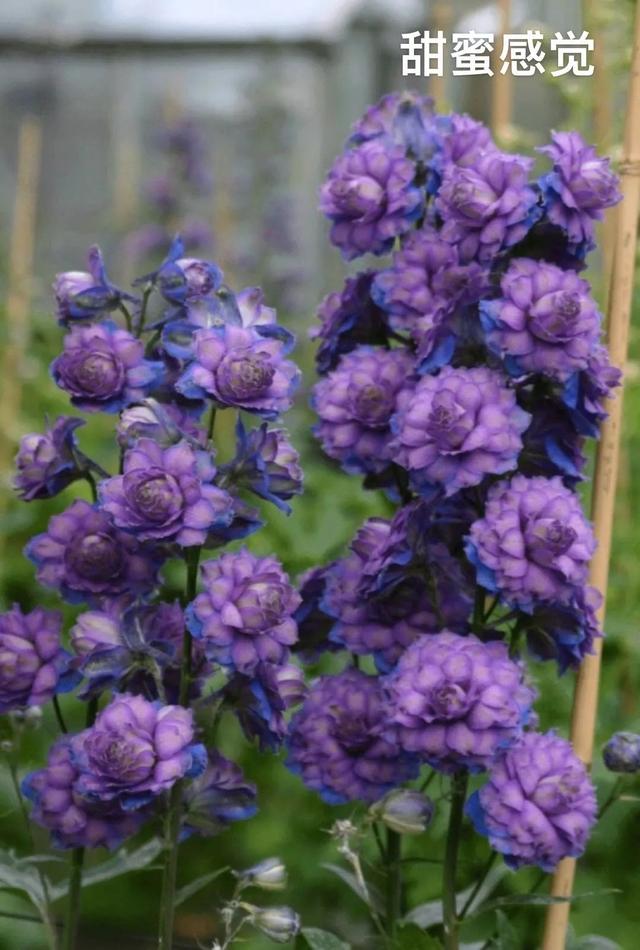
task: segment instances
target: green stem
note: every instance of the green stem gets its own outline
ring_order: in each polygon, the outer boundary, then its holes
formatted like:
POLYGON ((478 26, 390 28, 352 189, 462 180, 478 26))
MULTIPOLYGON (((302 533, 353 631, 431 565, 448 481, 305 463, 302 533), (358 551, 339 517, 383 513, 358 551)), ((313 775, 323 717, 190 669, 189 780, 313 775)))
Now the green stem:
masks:
POLYGON ((491 852, 484 867, 479 876, 475 886, 473 888, 459 916, 460 921, 464 919, 472 906, 481 888, 496 860, 498 856, 498 852, 491 852))
POLYGON ((92 472, 87 469, 84 473, 84 479, 86 480, 90 487, 93 503, 97 502, 98 498, 98 495, 96 482, 92 472))
POLYGON ((80 916, 80 900, 84 859, 84 848, 75 848, 72 853, 67 907, 64 926, 61 950, 75 950, 80 916))
POLYGON ((485 609, 485 593, 484 589, 480 587, 476 587, 475 591, 475 595, 472 622, 472 628, 475 633, 477 633, 481 631, 483 627, 483 621, 485 609))
POLYGON ((136 330, 136 337, 140 338, 144 330, 148 303, 150 296, 153 291, 153 284, 149 284, 143 292, 141 307, 138 323, 136 330))
POLYGON ((68 731, 68 729, 65 722, 57 695, 54 695, 52 702, 57 722, 61 732, 66 734, 68 731))
POLYGON ((213 437, 217 411, 215 405, 212 404, 210 411, 208 426, 207 436, 209 441, 211 441, 213 437))
POLYGON ((401 861, 401 836, 391 829, 387 829, 387 841, 386 858, 387 872, 386 917, 387 931, 391 940, 395 940, 398 920, 401 914, 402 888, 401 861))
POLYGON ((451 780, 451 798, 450 813, 443 872, 443 891, 442 898, 443 908, 444 942, 445 950, 458 950, 459 946, 458 930, 459 926, 456 898, 458 853, 464 810, 468 778, 466 771, 454 773, 451 780))
MULTIPOLYGON (((172 950, 175 909, 175 893, 177 876, 178 842, 181 820, 181 809, 182 787, 178 781, 170 791, 165 821, 165 862, 162 879, 158 950, 172 950)), ((188 705, 191 670, 191 652, 192 640, 190 632, 185 629, 183 637, 183 652, 179 692, 179 703, 184 706, 188 705)), ((187 575, 184 602, 185 606, 196 597, 199 565, 201 550, 198 546, 187 551, 187 575)))
POLYGON ((125 319, 126 326, 128 331, 131 332, 132 330, 132 318, 130 313, 127 307, 122 302, 119 304, 119 308, 125 319))

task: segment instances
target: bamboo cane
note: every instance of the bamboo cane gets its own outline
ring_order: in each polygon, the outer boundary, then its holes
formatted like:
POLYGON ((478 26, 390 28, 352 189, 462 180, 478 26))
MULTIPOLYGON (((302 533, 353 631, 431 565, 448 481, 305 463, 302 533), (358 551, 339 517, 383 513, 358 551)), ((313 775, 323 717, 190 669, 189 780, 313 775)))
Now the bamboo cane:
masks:
MULTIPOLYGON (((435 105, 439 112, 445 112, 447 107, 447 78, 443 71, 443 75, 433 75, 429 77, 429 85, 428 89, 429 95, 433 98, 435 105)), ((451 9, 449 3, 438 2, 434 5, 430 20, 432 32, 436 34, 440 31, 448 38, 447 34, 451 23, 451 9)))
POLYGON ((492 88, 492 99, 491 108, 493 133, 497 140, 501 142, 508 140, 511 127, 513 92, 512 76, 509 69, 503 74, 500 70, 501 65, 500 52, 504 37, 509 31, 511 23, 511 0, 499 0, 498 6, 499 18, 499 34, 496 38, 494 54, 494 74, 492 88))
POLYGON ((38 120, 31 116, 22 121, 19 132, 16 187, 8 269, 8 290, 5 309, 7 336, 1 362, 2 381, 0 411, 0 475, 5 479, 14 442, 14 431, 22 400, 22 369, 30 331, 31 279, 33 268, 37 198, 41 151, 41 128, 38 120))
MULTIPOLYGON (((621 180, 623 199, 618 211, 609 303, 608 344, 613 365, 624 367, 626 361, 634 279, 638 220, 640 205, 640 123, 636 120, 640 103, 640 4, 635 13, 634 44, 626 115, 621 180)), ((603 426, 597 453, 592 502, 592 515, 598 548, 591 564, 590 581, 606 598, 619 456, 623 401, 621 393, 607 405, 609 415, 603 426)), ((599 640, 594 655, 585 658, 577 678, 571 722, 571 739, 576 753, 589 767, 592 759, 595 731, 602 644, 599 640)), ((543 950, 564 950, 569 916, 570 902, 549 905, 545 924, 543 950)), ((552 881, 551 894, 555 897, 569 898, 572 893, 576 864, 575 859, 564 859, 557 868, 552 881)), ((598 618, 604 621, 604 601, 598 618)))

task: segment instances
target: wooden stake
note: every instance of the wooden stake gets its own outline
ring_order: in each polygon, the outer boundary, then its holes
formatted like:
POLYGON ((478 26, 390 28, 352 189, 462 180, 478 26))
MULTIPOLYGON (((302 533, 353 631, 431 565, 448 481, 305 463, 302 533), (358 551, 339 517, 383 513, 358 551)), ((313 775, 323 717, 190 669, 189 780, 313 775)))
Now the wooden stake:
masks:
POLYGON ((513 91, 512 76, 509 70, 503 75, 500 71, 502 63, 500 56, 504 36, 509 32, 511 23, 511 0, 499 0, 498 6, 500 19, 499 35, 496 36, 494 54, 494 75, 492 81, 492 127, 495 138, 500 142, 504 142, 508 140, 511 128, 513 91))
MULTIPOLYGON (((430 20, 432 36, 442 31, 447 40, 447 49, 451 39, 448 33, 451 22, 451 9, 449 3, 439 2, 434 4, 430 20)), ((436 110, 441 113, 447 112, 447 84, 446 69, 445 75, 441 76, 434 75, 429 77, 428 93, 433 98, 436 110)), ((448 57, 445 56, 445 64, 448 57)))
MULTIPOLYGON (((623 199, 618 208, 617 224, 609 302, 608 344, 612 363, 624 369, 627 356, 636 256, 638 219, 640 208, 640 123, 637 118, 640 107, 640 4, 635 13, 634 44, 626 115, 621 180, 623 199)), ((591 565, 590 582, 606 597, 614 513, 622 420, 623 398, 620 394, 607 404, 609 415, 603 425, 597 452, 592 501, 592 515, 598 546, 591 565)), ((571 726, 571 738, 576 754, 590 767, 592 759, 596 720, 602 643, 599 639, 594 655, 585 658, 578 674, 574 698, 571 726)), ((542 950, 564 950, 569 916, 570 905, 569 901, 548 906, 542 950)), ((556 897, 571 897, 576 865, 575 859, 566 859, 558 866, 552 881, 551 894, 556 897)), ((604 601, 598 618, 604 621, 604 601)))
POLYGON ((30 116, 22 121, 19 132, 16 186, 8 269, 8 291, 6 301, 6 314, 7 336, 1 362, 0 443, 0 471, 2 478, 6 477, 14 447, 17 422, 21 406, 24 358, 30 334, 31 281, 33 269, 37 196, 41 160, 41 127, 38 119, 30 116))

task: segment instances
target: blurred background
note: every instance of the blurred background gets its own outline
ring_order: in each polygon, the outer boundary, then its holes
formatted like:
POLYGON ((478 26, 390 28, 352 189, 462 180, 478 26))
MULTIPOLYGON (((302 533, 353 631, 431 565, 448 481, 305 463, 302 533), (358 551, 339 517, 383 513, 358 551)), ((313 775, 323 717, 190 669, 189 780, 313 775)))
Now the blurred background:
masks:
MULTIPOLYGON (((267 527, 249 542, 255 551, 278 553, 293 576, 338 554, 365 517, 387 511, 385 501, 336 469, 318 452, 309 431, 308 391, 315 378, 307 332, 322 294, 341 286, 346 270, 316 209, 318 186, 356 118, 383 93, 404 86, 430 92, 440 111, 465 111, 491 124, 502 146, 529 150, 547 140, 550 128, 577 128, 603 152, 619 156, 634 0, 514 0, 510 3, 328 0, 5 0, 0 9, 0 577, 3 610, 16 600, 26 607, 54 601, 36 587, 21 548, 70 497, 24 506, 10 496, 11 464, 21 433, 42 430, 44 416, 67 411, 66 400, 48 379, 48 364, 61 347, 49 287, 56 271, 84 269, 87 247, 100 243, 113 281, 122 284, 161 261, 172 234, 180 228, 192 253, 217 260, 233 287, 261 284, 284 324, 297 333, 305 381, 288 423, 303 458, 307 489, 290 518, 269 510, 267 527), (419 30, 502 32, 540 28, 546 36, 587 29, 595 40, 592 78, 538 76, 501 83, 484 77, 452 77, 447 56, 445 76, 422 80, 401 78, 400 33, 419 30)), ((350 811, 321 805, 276 759, 247 748, 229 725, 221 745, 259 786, 261 810, 256 818, 213 840, 188 842, 179 867, 182 882, 222 865, 241 867, 276 853, 284 858, 293 876, 284 900, 299 910, 305 923, 338 932, 355 947, 367 947, 364 911, 348 890, 321 865, 337 858, 326 829, 350 811)), ((631 357, 626 373, 624 441, 611 581, 599 741, 619 728, 640 730, 640 540, 640 394, 637 362, 640 297, 637 293, 631 357)), ((637 803, 618 803, 597 829, 579 875, 577 893, 597 893, 577 902, 571 918, 577 934, 602 933, 626 950, 639 946, 640 828, 637 803), (606 887, 621 893, 597 896, 606 887)), ((151 869, 86 890, 82 949, 152 947, 160 872, 151 869)), ((218 920, 213 885, 179 908, 177 946, 210 945, 218 920)), ((543 727, 555 725, 566 735, 573 681, 537 664, 533 669, 543 697, 539 707, 543 727)), ((407 865, 411 900, 415 903, 439 894, 438 835, 409 852, 434 861, 407 865)), ((8 777, 0 772, 0 842, 20 852, 25 846, 8 777)), ((34 950, 43 946, 38 925, 0 916, 0 948, 34 950)), ((602 249, 595 257, 589 279, 605 307, 612 220, 601 229, 602 249)), ((513 914, 523 949, 537 947, 543 908, 527 908, 513 914)), ((31 765, 40 763, 56 730, 46 717, 40 729, 29 737, 31 765)), ((92 418, 82 443, 100 457, 109 426, 92 418)), ((13 892, 0 891, 0 913, 29 914, 29 905, 13 892)), ((521 871, 502 882, 503 893, 530 888, 536 876, 521 871)), ((469 836, 469 861, 460 871, 468 883, 483 847, 469 836)), ((611 781, 597 761, 594 773, 605 798, 611 781)), ((272 944, 250 935, 246 946, 259 950, 272 944)), ((73 720, 73 699, 64 706, 73 720)))

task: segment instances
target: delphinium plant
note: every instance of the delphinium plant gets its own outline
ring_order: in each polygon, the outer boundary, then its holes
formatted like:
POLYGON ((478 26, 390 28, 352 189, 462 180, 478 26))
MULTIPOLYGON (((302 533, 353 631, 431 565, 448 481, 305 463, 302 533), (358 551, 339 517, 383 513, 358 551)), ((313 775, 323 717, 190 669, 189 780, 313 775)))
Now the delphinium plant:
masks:
MULTIPOLYGON (((233 292, 214 263, 186 257, 178 237, 159 269, 137 280, 133 293, 124 292, 109 281, 98 249, 90 250, 88 271, 61 273, 54 284, 58 319, 65 332, 62 350, 51 365, 52 378, 86 419, 68 414, 47 425, 45 433, 25 435, 18 451, 15 485, 24 502, 65 494, 66 506, 26 548, 39 584, 75 607, 67 636, 60 612, 39 607, 27 613, 17 606, 0 616, 0 701, 9 762, 17 790, 20 739, 41 707, 52 704, 60 732, 41 767, 22 779, 22 793, 30 803, 29 822, 49 830, 53 847, 71 850, 69 879, 49 881, 42 856, 16 860, 8 884, 25 890, 42 913, 54 946, 57 934, 50 904, 67 896, 67 915, 62 937, 64 950, 76 946, 85 850, 97 848, 119 849, 143 828, 149 833, 142 847, 98 867, 98 879, 158 860, 163 865, 159 947, 169 950, 172 941, 179 842, 192 835, 213 835, 256 812, 256 787, 215 746, 220 719, 232 711, 248 739, 266 750, 277 750, 285 735, 284 711, 301 698, 303 672, 288 660, 298 635, 294 614, 301 599, 275 556, 257 557, 244 547, 224 548, 261 527, 255 496, 289 512, 288 500, 302 490, 302 472, 285 430, 275 422, 290 406, 300 372, 288 357, 294 341, 256 287, 233 292), (96 413, 113 419, 113 444, 98 463, 81 449, 78 430, 96 413), (217 456, 215 422, 219 411, 237 415, 235 455, 226 459, 217 456), (85 706, 85 729, 74 733, 67 723, 78 718, 73 703, 85 706), (82 498, 71 494, 83 482, 82 498)), ((233 900, 224 910, 226 948, 247 921, 290 938, 298 927, 295 913, 243 903, 244 888, 284 879, 271 864, 240 876, 233 900)))
POLYGON ((433 946, 458 947, 464 917, 479 910, 488 882, 480 872, 470 895, 456 896, 459 843, 465 819, 490 841, 489 869, 500 854, 511 870, 531 865, 550 873, 563 857, 581 855, 596 819, 596 794, 585 767, 560 733, 537 730, 535 671, 538 660, 556 663, 559 674, 578 667, 600 633, 596 616, 600 595, 588 585, 588 565, 596 542, 576 492, 586 468, 585 439, 597 437, 606 398, 621 378, 601 341, 602 319, 583 273, 594 245, 594 224, 620 197, 613 170, 576 132, 554 133, 550 144, 539 149, 548 166, 536 179, 533 158, 499 150, 486 126, 465 115, 436 115, 431 101, 414 93, 387 95, 359 120, 321 189, 321 209, 331 223, 330 239, 348 262, 369 254, 388 258, 348 277, 342 290, 328 295, 320 307, 313 406, 318 418, 315 432, 325 452, 370 490, 383 491, 396 508, 391 518, 372 518, 361 526, 344 557, 311 571, 301 584, 300 635, 317 649, 343 651, 344 670, 316 681, 291 722, 288 763, 329 803, 362 802, 372 805, 363 822, 339 822, 333 831, 368 903, 381 941, 393 946, 402 923, 432 927, 433 946), (433 809, 413 790, 398 789, 420 775, 422 791, 439 775, 448 786, 441 903, 405 913, 399 831, 424 831, 433 809), (387 842, 378 841, 387 869, 387 904, 382 912, 367 887, 357 846, 367 828, 377 833, 381 817, 389 829, 387 842))

